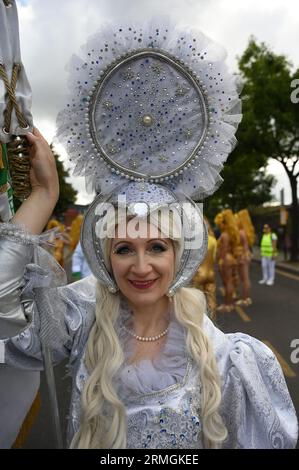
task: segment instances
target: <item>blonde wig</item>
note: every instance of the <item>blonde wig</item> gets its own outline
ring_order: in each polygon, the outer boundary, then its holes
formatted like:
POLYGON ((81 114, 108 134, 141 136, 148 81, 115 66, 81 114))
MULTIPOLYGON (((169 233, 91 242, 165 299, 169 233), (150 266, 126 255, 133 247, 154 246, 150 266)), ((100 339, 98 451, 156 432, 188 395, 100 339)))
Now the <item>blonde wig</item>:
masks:
POLYGON ((237 254, 240 246, 240 236, 239 231, 236 220, 233 213, 230 209, 225 209, 219 214, 215 217, 215 223, 220 227, 222 231, 226 232, 229 236, 229 240, 231 245, 232 251, 234 255, 237 254))
POLYGON ((212 229, 212 228, 208 219, 204 216, 204 220, 208 231, 209 236, 216 238, 213 230, 212 229))
MULTIPOLYGON (((96 300, 96 318, 88 339, 85 362, 90 375, 84 387, 82 395, 82 403, 81 425, 71 444, 71 448, 125 448, 127 430, 126 411, 113 386, 113 379, 124 362, 124 355, 116 331, 116 322, 120 313, 120 294, 111 294, 107 288, 98 282, 96 300)), ((201 389, 201 415, 203 434, 203 443, 206 448, 219 448, 227 435, 227 431, 218 411, 221 400, 221 387, 219 374, 212 345, 203 328, 203 321, 206 308, 205 297, 200 291, 194 288, 181 288, 174 294, 174 313, 177 320, 187 331, 186 341, 188 352, 198 366, 201 389)), ((175 264, 177 269, 182 250, 181 240, 171 235, 175 253, 175 264)), ((109 261, 111 241, 107 236, 103 244, 106 267, 111 270, 109 261)), ((150 222, 158 227, 162 234, 168 232, 164 230, 163 221, 160 216, 151 214, 150 222)), ((115 226, 110 225, 108 232, 114 233, 115 226)), ((128 217, 122 222, 127 223, 128 217)))
POLYGON ((255 230, 253 225, 251 219, 250 215, 247 209, 244 209, 239 211, 236 215, 238 223, 240 228, 244 229, 245 232, 247 237, 249 246, 252 247, 254 243, 255 239, 255 230))

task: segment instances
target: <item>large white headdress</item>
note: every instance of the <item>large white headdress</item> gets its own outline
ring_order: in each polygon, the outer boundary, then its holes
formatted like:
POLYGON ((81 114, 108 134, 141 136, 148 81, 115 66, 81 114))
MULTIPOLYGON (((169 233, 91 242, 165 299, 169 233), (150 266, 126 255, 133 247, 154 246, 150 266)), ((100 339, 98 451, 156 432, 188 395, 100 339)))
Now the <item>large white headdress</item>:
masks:
MULTIPOLYGON (((74 174, 86 177, 88 185, 100 194, 87 213, 82 233, 82 245, 94 273, 113 290, 116 286, 110 274, 103 275, 105 268, 102 253, 95 254, 96 238, 94 212, 100 203, 115 200, 116 193, 123 192, 131 202, 161 203, 161 184, 164 192, 164 201, 170 199, 180 201, 180 208, 184 197, 200 200, 214 192, 222 181, 219 172, 236 142, 234 137, 240 118, 240 103, 234 77, 229 73, 224 62, 225 52, 200 32, 183 30, 170 23, 161 25, 156 21, 147 26, 136 25, 117 27, 110 25, 105 27, 84 45, 82 59, 74 55, 70 64, 70 95, 66 108, 58 115, 58 137, 67 149, 70 159, 75 165, 74 174)), ((184 265, 173 285, 177 287, 187 283, 193 275, 205 252, 206 236, 202 236, 203 246, 197 253, 197 263, 194 258, 194 253, 183 254, 184 265)), ((197 206, 193 203, 194 211, 199 216, 197 206)))

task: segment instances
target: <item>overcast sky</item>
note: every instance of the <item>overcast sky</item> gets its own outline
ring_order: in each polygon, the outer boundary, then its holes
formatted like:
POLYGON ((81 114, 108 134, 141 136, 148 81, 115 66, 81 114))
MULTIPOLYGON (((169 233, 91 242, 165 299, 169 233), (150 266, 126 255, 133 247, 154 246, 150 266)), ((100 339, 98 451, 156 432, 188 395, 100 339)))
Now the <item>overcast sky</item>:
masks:
MULTIPOLYGON (((231 70, 236 70, 236 57, 242 54, 248 43, 249 35, 254 35, 258 41, 265 41, 276 53, 286 54, 297 68, 299 64, 299 0, 123 0, 17 0, 19 15, 22 57, 33 92, 33 113, 35 124, 50 142, 55 134, 55 122, 57 113, 61 108, 66 92, 66 77, 65 66, 72 54, 80 51, 80 45, 86 42, 86 38, 97 30, 103 21, 115 21, 119 24, 123 19, 147 21, 150 16, 171 15, 178 23, 197 27, 227 49, 227 60, 231 70)), ((273 160, 267 170, 279 180, 273 192, 278 199, 280 190, 285 187, 286 204, 290 202, 290 192, 288 179, 279 163, 273 160)), ((85 193, 83 178, 72 178, 72 185, 80 191, 78 202, 84 204, 91 201, 92 196, 85 193)))

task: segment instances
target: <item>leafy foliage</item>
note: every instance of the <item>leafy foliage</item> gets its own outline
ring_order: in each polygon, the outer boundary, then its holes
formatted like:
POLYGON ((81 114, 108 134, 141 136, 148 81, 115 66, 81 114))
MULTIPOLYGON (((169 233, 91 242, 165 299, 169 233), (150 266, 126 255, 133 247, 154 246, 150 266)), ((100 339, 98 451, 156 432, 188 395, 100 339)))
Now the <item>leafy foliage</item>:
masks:
POLYGON ((299 69, 292 73, 292 65, 285 56, 274 54, 264 43, 258 44, 255 39, 251 36, 248 46, 238 61, 243 83, 242 98, 243 118, 237 133, 238 146, 230 156, 222 174, 224 182, 220 189, 208 202, 208 213, 211 217, 216 210, 228 206, 235 210, 245 207, 256 206, 271 200, 270 190, 275 178, 265 174, 265 166, 269 158, 275 159, 281 163, 289 178, 292 194, 291 218, 292 222, 292 260, 297 259, 299 231, 299 215, 297 195, 297 181, 299 174, 298 164, 299 160, 299 105, 291 102, 291 84, 292 80, 299 77, 299 69))
POLYGON ((291 83, 295 78, 299 78, 299 69, 292 73, 292 65, 285 56, 274 54, 264 43, 258 44, 255 39, 251 38, 248 46, 239 61, 239 65, 244 81, 243 99, 244 119, 243 124, 246 128, 241 136, 241 150, 251 149, 253 153, 267 159, 272 158, 280 162, 286 172, 290 182, 292 194, 291 216, 292 226, 292 260, 296 260, 298 255, 299 221, 299 211, 297 195, 297 182, 299 174, 299 105, 291 101, 291 83))
POLYGON ((53 145, 50 146, 52 150, 56 161, 57 170, 59 178, 59 182, 60 190, 59 198, 54 210, 54 215, 58 216, 62 215, 68 208, 72 204, 74 204, 76 200, 77 192, 67 180, 69 176, 69 172, 64 168, 63 164, 59 158, 59 156, 53 147, 53 145))

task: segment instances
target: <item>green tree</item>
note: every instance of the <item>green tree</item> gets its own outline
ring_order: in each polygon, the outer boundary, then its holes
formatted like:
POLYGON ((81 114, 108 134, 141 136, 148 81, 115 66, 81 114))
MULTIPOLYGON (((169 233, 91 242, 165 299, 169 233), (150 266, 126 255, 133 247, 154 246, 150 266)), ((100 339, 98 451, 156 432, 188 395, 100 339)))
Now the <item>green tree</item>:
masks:
MULTIPOLYGON (((52 144, 50 146, 54 155, 59 178, 60 192, 59 198, 54 210, 54 215, 59 216, 61 215, 66 211, 70 204, 74 204, 76 201, 77 191, 73 188, 71 184, 66 181, 69 176, 69 172, 64 168, 63 163, 59 160, 59 156, 55 150, 52 144)), ((14 203, 14 207, 15 211, 19 208, 22 203, 22 201, 14 197, 13 199, 14 203)))
POLYGON ((206 201, 205 208, 205 213, 211 221, 218 212, 224 208, 231 208, 234 212, 244 208, 248 208, 258 206, 272 200, 271 188, 275 180, 273 176, 266 174, 266 170, 267 156, 254 148, 254 146, 248 145, 248 125, 251 121, 247 114, 247 103, 242 103, 242 120, 238 128, 236 136, 238 143, 234 151, 230 154, 221 174, 224 180, 218 191, 206 201))
POLYGON ((291 258, 294 262, 298 257, 299 219, 299 209, 297 195, 297 185, 299 173, 298 163, 299 159, 299 105, 291 101, 291 84, 294 79, 299 77, 299 68, 292 73, 292 65, 285 56, 274 54, 264 43, 258 44, 255 39, 251 38, 245 51, 239 60, 239 67, 244 80, 243 97, 243 111, 244 115, 239 149, 241 153, 254 155, 264 161, 270 158, 275 159, 281 163, 289 179, 292 195, 292 200, 290 213, 292 224, 292 248, 291 258))
POLYGON ((265 158, 259 158, 251 153, 243 154, 241 148, 242 130, 240 129, 237 134, 240 145, 232 152, 227 161, 221 174, 224 180, 218 191, 211 197, 206 200, 205 207, 205 215, 212 221, 217 213, 224 208, 230 208, 235 212, 244 208, 248 208, 258 206, 272 199, 271 192, 271 188, 275 179, 274 177, 265 173, 265 158))
POLYGON ((71 184, 66 181, 69 176, 69 172, 65 169, 62 162, 59 158, 59 156, 51 143, 51 148, 55 158, 59 180, 60 191, 59 198, 54 210, 54 213, 58 216, 62 214, 66 211, 70 204, 74 204, 76 201, 77 191, 73 188, 71 184))

